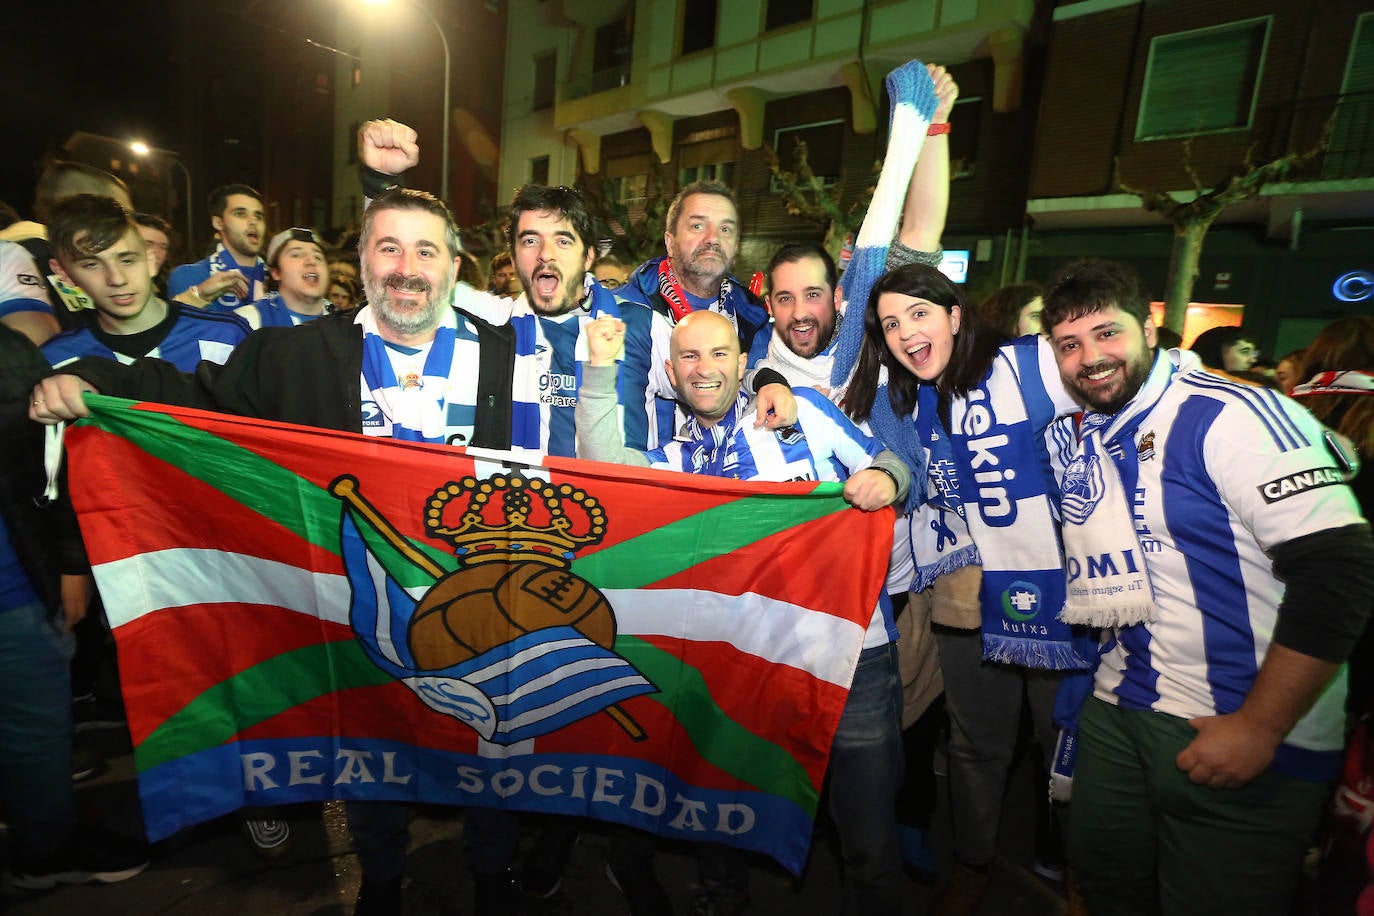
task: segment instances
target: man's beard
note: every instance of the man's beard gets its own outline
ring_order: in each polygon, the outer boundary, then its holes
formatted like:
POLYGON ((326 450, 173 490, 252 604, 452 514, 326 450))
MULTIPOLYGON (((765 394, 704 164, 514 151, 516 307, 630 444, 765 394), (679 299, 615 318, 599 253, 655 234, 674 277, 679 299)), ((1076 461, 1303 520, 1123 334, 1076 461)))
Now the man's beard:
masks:
POLYGON ((555 317, 567 314, 580 305, 583 288, 582 283, 566 282, 560 271, 555 267, 541 267, 529 278, 521 277, 521 281, 524 286, 526 298, 532 310, 538 314, 547 317, 555 317), (541 273, 548 273, 557 277, 558 285, 554 291, 554 297, 561 293, 563 297, 553 299, 551 303, 546 305, 538 294, 538 278, 541 273))
POLYGON ((377 281, 364 269, 364 279, 369 304, 372 308, 379 324, 405 336, 417 335, 433 329, 438 325, 442 309, 448 305, 451 289, 436 291, 424 277, 419 275, 408 276, 396 270, 377 281), (392 286, 404 291, 426 294, 426 302, 423 308, 401 311, 395 308, 390 296, 392 286))
POLYGON ((246 233, 225 233, 226 246, 241 255, 249 257, 255 257, 260 254, 262 245, 261 236, 256 244, 252 243, 247 237, 246 233))
POLYGON ((807 352, 803 352, 794 345, 791 334, 792 329, 800 322, 794 320, 789 323, 786 333, 779 333, 786 348, 802 359, 812 359, 822 352, 828 347, 838 331, 841 317, 837 312, 831 320, 828 329, 819 317, 810 320, 815 324, 815 333, 807 352))
POLYGON ((723 249, 716 243, 704 243, 686 257, 674 262, 674 269, 680 274, 690 276, 704 286, 708 284, 714 285, 728 275, 732 266, 723 249), (719 259, 719 267, 702 263, 701 256, 708 252, 714 252, 719 259))
POLYGON ((1146 350, 1140 359, 1121 363, 1114 360, 1103 360, 1080 371, 1076 377, 1069 381, 1070 386, 1084 403, 1097 412, 1110 415, 1118 412, 1136 395, 1149 377, 1153 364, 1153 351, 1146 350), (1086 381, 1085 376, 1113 365, 1121 365, 1127 367, 1120 384, 1110 391, 1100 390, 1092 394, 1083 388, 1079 380, 1086 381))

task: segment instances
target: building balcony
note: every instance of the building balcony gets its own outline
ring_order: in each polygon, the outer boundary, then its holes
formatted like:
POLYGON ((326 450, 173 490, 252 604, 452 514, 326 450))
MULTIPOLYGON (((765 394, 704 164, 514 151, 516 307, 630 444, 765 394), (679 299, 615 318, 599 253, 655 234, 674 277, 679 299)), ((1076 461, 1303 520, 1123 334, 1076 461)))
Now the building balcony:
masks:
MULTIPOLYGON (((1284 181, 1265 184, 1255 198, 1230 205, 1218 219, 1219 224, 1265 223, 1269 238, 1291 239, 1300 234, 1304 221, 1368 220, 1374 216, 1374 91, 1287 101, 1258 111, 1250 135, 1253 145, 1250 159, 1258 164, 1324 147, 1300 166, 1284 181)), ((1043 198, 1028 200, 1027 212, 1040 229, 1075 229, 1165 225, 1163 218, 1142 208, 1137 198, 1130 194, 1114 193, 1077 197, 1043 198)), ((1170 192, 1177 200, 1190 200, 1197 192, 1180 190, 1170 192)))
POLYGON ((1264 162, 1292 152, 1303 152, 1323 145, 1324 149, 1304 166, 1297 177, 1309 181, 1336 181, 1374 178, 1374 91, 1291 101, 1259 112, 1255 135, 1264 162))
POLYGON ((628 85, 632 73, 629 63, 589 73, 572 76, 567 83, 562 86, 559 95, 559 101, 568 102, 628 85))
MULTIPOLYGON (((721 15, 712 47, 682 55, 677 46, 679 4, 657 0, 640 0, 635 5, 634 66, 576 76, 560 90, 554 126, 600 136, 637 126, 636 113, 647 110, 668 121, 727 109, 758 108, 768 100, 837 87, 848 87, 857 99, 855 129, 863 134, 874 130, 882 80, 889 70, 913 58, 952 64, 990 56, 996 64, 995 111, 1016 111, 1020 104, 1024 39, 1033 22, 1035 0, 830 0, 816 4, 817 14, 807 21, 759 33, 756 16, 721 15)), ((746 130, 746 148, 754 147, 746 130)))

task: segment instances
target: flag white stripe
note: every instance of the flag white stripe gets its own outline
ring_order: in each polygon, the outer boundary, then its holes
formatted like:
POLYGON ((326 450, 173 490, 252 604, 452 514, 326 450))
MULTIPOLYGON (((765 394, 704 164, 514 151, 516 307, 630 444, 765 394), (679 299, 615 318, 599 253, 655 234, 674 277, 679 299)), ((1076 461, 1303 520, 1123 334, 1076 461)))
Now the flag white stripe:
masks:
POLYGON ((190 604, 245 603, 274 605, 335 623, 348 624, 351 589, 345 575, 313 572, 288 564, 225 551, 188 548, 177 548, 146 553, 92 567, 112 626, 120 626, 143 614, 190 604))
MULTIPOLYGON (((627 635, 653 635, 728 643, 743 652, 775 663, 788 665, 840 686, 850 685, 856 657, 832 651, 835 646, 858 646, 865 626, 752 593, 737 596, 682 589, 602 590, 616 614, 618 632, 627 635), (672 610, 691 607, 690 617, 672 610)), ((185 548, 150 552, 93 567, 113 626, 123 625, 141 614, 192 604, 237 603, 269 604, 347 626, 351 591, 346 576, 306 571, 280 562, 223 551, 185 548)))
POLYGON ((797 605, 753 593, 738 596, 682 589, 646 589, 642 590, 602 590, 615 612, 619 632, 643 636, 652 635, 727 643, 744 653, 807 671, 816 677, 847 688, 851 683, 866 623, 857 624, 827 613, 816 612, 797 605), (665 613, 673 608, 691 607, 690 615, 665 613), (853 647, 854 653, 834 651, 835 647, 853 647), (684 629, 690 622, 690 634, 684 629))

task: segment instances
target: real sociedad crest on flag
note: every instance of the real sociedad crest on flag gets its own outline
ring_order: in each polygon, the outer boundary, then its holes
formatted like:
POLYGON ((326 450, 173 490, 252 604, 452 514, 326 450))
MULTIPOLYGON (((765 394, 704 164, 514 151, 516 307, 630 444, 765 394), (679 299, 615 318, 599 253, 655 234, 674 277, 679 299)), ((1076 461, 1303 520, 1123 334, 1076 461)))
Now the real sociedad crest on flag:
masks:
POLYGON ((604 710, 632 737, 640 741, 645 733, 617 703, 658 689, 614 650, 617 623, 609 602, 595 586, 568 569, 576 548, 601 542, 606 530, 606 515, 598 500, 578 488, 500 473, 482 481, 472 476, 442 486, 424 508, 426 530, 453 545, 461 567, 448 572, 397 530, 361 495, 357 479, 346 475, 334 480, 329 490, 342 501, 341 552, 352 591, 349 622, 372 663, 407 685, 428 707, 467 724, 487 740, 504 746, 556 730, 604 710), (462 496, 467 500, 458 510, 449 507, 462 496))

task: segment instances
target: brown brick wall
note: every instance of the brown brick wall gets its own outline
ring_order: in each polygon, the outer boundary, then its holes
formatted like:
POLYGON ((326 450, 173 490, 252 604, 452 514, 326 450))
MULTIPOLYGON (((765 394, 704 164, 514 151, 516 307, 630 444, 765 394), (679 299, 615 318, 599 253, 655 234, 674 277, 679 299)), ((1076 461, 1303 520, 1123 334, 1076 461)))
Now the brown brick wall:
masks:
MULTIPOLYGON (((970 62, 953 68, 953 74, 960 88, 960 98, 980 97, 980 101, 965 103, 975 107, 975 117, 963 117, 957 105, 953 124, 956 130, 977 129, 976 155, 971 175, 952 179, 947 227, 949 233, 993 233, 1020 226, 1024 211, 1037 103, 1035 88, 1039 81, 1037 56, 1028 54, 1022 106, 1018 112, 996 113, 993 108, 993 63, 987 59, 970 62)), ((956 140, 953 147, 957 152, 961 144, 956 140)))
POLYGON ((1186 139, 1135 141, 1136 123, 1152 37, 1267 15, 1272 18, 1251 131, 1201 135, 1191 141, 1191 163, 1204 187, 1218 182, 1242 162, 1253 145, 1259 158, 1308 142, 1289 133, 1291 101, 1338 93, 1355 20, 1363 5, 1356 0, 1301 4, 1283 0, 1175 0, 1153 2, 1065 20, 1054 24, 1030 185, 1031 198, 1092 195, 1111 192, 1113 160, 1119 157, 1122 180, 1136 187, 1178 191, 1193 185, 1185 165, 1186 139))

